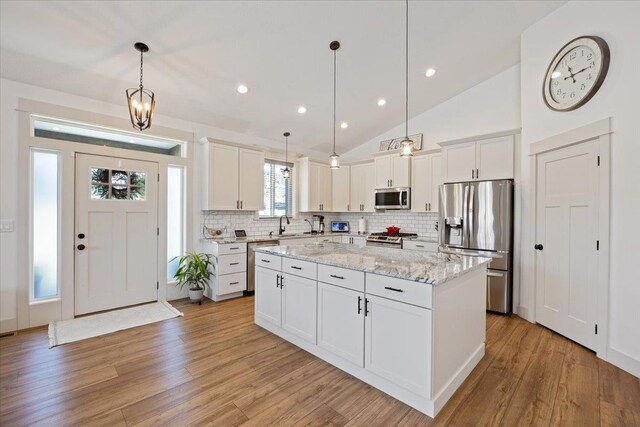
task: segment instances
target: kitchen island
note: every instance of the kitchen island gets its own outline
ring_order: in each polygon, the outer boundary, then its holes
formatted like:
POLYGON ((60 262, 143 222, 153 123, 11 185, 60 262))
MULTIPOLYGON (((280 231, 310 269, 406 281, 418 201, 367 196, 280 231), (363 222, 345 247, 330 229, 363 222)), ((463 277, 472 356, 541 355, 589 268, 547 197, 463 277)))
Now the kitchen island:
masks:
POLYGON ((484 355, 486 294, 486 265, 490 259, 447 254, 407 251, 370 247, 359 248, 352 245, 326 243, 292 246, 263 247, 256 249, 256 286, 255 323, 329 363, 432 417, 436 415, 484 355))

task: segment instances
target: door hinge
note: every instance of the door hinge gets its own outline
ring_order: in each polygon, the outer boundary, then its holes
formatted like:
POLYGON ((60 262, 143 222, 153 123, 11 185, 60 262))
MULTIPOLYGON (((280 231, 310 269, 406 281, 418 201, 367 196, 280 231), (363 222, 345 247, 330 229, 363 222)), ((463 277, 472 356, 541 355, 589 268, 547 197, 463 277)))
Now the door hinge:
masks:
POLYGON ((598 326, 599 325, 595 324, 595 333, 597 336, 598 332, 598 326))
POLYGON ((600 166, 600 157, 598 154, 597 159, 597 166, 600 166))
POLYGON ((159 290, 159 282, 157 282, 157 290, 159 290))
POLYGON ((596 250, 599 251, 599 240, 597 240, 596 245, 596 250))

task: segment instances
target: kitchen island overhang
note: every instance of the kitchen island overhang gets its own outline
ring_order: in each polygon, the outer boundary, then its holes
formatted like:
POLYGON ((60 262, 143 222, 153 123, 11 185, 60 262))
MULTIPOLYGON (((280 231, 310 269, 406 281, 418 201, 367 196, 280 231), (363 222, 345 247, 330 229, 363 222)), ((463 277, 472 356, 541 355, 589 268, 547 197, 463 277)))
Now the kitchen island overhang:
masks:
POLYGON ((486 268, 489 259, 448 254, 431 254, 414 251, 391 251, 378 248, 354 248, 350 245, 328 243, 297 246, 281 246, 258 248, 256 256, 256 288, 255 323, 329 363, 432 417, 436 415, 483 357, 485 348, 486 268))

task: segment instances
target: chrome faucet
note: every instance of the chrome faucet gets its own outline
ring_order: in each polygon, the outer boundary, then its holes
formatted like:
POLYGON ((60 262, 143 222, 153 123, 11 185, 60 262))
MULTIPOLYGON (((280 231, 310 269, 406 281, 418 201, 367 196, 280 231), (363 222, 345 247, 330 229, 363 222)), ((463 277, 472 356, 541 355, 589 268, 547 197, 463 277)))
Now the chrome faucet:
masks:
POLYGON ((282 219, 285 218, 286 218, 286 223, 289 224, 290 224, 290 220, 288 216, 286 215, 282 215, 279 220, 279 229, 278 234, 281 235, 286 231, 285 227, 283 227, 282 223, 282 219))

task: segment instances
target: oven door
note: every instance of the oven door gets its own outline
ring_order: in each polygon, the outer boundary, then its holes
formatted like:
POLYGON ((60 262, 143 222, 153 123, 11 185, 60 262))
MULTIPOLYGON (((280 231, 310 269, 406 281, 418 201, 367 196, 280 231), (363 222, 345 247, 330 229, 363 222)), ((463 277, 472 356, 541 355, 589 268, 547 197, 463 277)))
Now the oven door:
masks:
POLYGON ((379 189, 375 191, 375 209, 394 209, 398 210, 405 209, 410 209, 410 188, 393 188, 391 189, 379 189))

